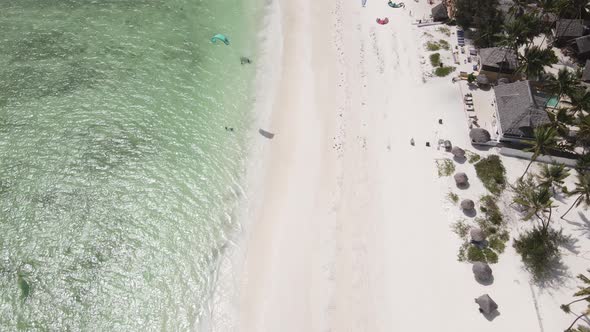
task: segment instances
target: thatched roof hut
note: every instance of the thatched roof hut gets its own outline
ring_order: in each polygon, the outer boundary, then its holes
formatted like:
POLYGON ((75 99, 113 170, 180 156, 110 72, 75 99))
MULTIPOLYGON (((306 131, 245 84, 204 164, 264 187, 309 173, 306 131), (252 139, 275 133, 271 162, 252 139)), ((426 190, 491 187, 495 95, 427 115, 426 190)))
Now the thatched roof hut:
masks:
POLYGON ((464 158, 465 156, 465 150, 457 146, 454 146, 451 151, 451 153, 455 156, 453 157, 460 158, 464 158))
POLYGON ((485 294, 475 299, 475 302, 480 306, 479 311, 485 314, 489 314, 497 310, 498 306, 488 294, 485 294))
POLYGON ((472 128, 469 135, 470 137, 472 142, 477 143, 485 143, 491 140, 491 136, 489 132, 486 130, 482 128, 472 128))
POLYGON ((454 175, 454 179, 458 187, 464 187, 468 185, 468 178, 466 174, 462 172, 461 172, 454 175))
POLYGON ((476 280, 479 282, 484 283, 491 281, 493 278, 492 274, 492 270, 488 264, 483 262, 475 262, 472 267, 472 271, 476 280))
POLYGON ((451 151, 453 146, 452 145, 451 141, 449 140, 445 140, 443 143, 443 145, 446 151, 451 151))
POLYGON ((471 240, 475 242, 481 242, 485 240, 485 235, 483 231, 480 228, 474 227, 475 228, 471 228, 470 233, 471 240))
POLYGON ((469 210, 469 211, 474 209, 475 208, 475 204, 473 200, 469 199, 465 199, 460 202, 461 209, 465 210, 469 210))

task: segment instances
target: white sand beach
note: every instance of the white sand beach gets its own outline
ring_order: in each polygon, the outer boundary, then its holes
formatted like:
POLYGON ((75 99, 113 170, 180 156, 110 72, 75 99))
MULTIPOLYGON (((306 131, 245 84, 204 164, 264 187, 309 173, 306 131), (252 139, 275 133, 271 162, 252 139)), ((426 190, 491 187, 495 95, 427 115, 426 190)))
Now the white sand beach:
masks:
MULTIPOLYGON (((576 252, 564 252, 567 274, 554 284, 542 287, 532 284, 510 242, 493 269, 495 281, 485 287, 474 280, 470 264, 456 261, 460 241, 450 227, 463 213, 445 198, 451 188, 462 198, 477 200, 486 193, 471 163, 457 164, 457 171, 467 172, 471 185, 467 190, 456 190, 452 177, 438 177, 435 160, 450 155, 436 148, 438 139, 449 139, 456 145, 474 151, 469 141, 467 123, 458 86, 448 77, 422 79, 428 60, 420 38, 423 30, 411 24, 414 19, 428 17, 431 7, 424 0, 407 2, 405 9, 391 9, 385 0, 369 0, 365 9, 359 1, 274 0, 270 6, 269 27, 282 37, 268 41, 266 56, 273 64, 272 74, 260 77, 267 85, 259 104, 272 113, 260 109, 260 124, 277 135, 271 140, 257 136, 261 149, 255 149, 246 194, 243 231, 223 264, 209 325, 213 331, 563 331, 573 317, 562 312, 558 305, 569 301, 577 283, 574 276, 588 269, 590 222, 574 210, 570 223, 556 222, 578 239, 576 252), (498 303, 500 315, 490 321, 479 313, 474 298, 487 293, 498 303), (376 24, 376 17, 389 17, 389 25, 376 24)), ((528 161, 502 157, 512 183, 524 170, 528 161)), ((528 227, 505 205, 513 238, 519 228, 528 227)), ((564 211, 572 200, 559 203, 557 214, 564 211)), ((498 151, 477 151, 483 156, 498 151)))

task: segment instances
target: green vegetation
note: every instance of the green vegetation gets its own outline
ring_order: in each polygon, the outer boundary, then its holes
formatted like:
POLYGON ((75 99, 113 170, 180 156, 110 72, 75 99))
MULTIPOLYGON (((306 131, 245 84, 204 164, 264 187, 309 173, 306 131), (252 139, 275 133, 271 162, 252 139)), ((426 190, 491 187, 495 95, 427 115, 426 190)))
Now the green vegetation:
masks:
POLYGON ((510 237, 498 206, 496 205, 494 197, 489 195, 481 198, 480 203, 483 216, 475 219, 476 224, 487 236, 488 243, 486 247, 481 247, 474 245, 469 242, 469 229, 472 227, 465 220, 461 220, 452 225, 453 230, 463 241, 459 249, 458 256, 458 261, 467 261, 471 262, 478 261, 486 262, 492 264, 497 263, 499 255, 505 251, 506 243, 510 237))
POLYGON ((569 197, 578 195, 576 199, 570 207, 561 217, 562 219, 568 214, 570 210, 574 207, 580 206, 582 204, 587 208, 590 204, 590 171, 578 170, 578 174, 577 176, 578 180, 575 184, 575 189, 571 191, 564 191, 569 197))
POLYGON ((434 53, 429 56, 431 65, 434 67, 439 67, 440 65, 440 54, 438 53, 434 53))
POLYGON ((436 162, 438 170, 438 176, 441 177, 445 176, 449 176, 453 174, 455 170, 455 166, 452 160, 451 160, 447 158, 443 158, 445 159, 440 159, 436 160, 436 162))
POLYGON ((465 150, 467 161, 472 164, 477 162, 481 159, 480 155, 469 150, 465 150))
POLYGON ((449 192, 447 195, 448 200, 453 203, 457 203, 459 202, 459 198, 458 195, 452 192, 449 192))
POLYGON ((505 169, 498 155, 491 155, 476 163, 475 167, 478 178, 482 181, 484 185, 489 191, 495 195, 499 195, 506 187, 505 169))
POLYGON ((467 261, 472 262, 478 261, 485 262, 490 264, 494 264, 498 262, 498 255, 494 251, 489 248, 479 248, 473 245, 470 245, 467 250, 467 261))
POLYGON ((555 187, 560 188, 564 184, 564 180, 570 175, 569 171, 565 169, 564 164, 552 165, 543 164, 541 167, 540 174, 536 177, 538 177, 539 185, 544 187, 551 188, 555 193, 555 187))
MULTIPOLYGON (((531 147, 525 150, 532 152, 532 157, 520 179, 510 187, 514 192, 514 203, 522 214, 522 220, 532 223, 530 230, 519 235, 514 244, 524 263, 536 279, 548 276, 553 263, 560 261, 559 246, 566 238, 552 228, 553 196, 558 189, 575 200, 562 217, 563 218, 576 207, 582 208, 590 206, 590 115, 590 93, 580 81, 580 73, 564 67, 554 74, 546 70, 558 61, 552 47, 561 47, 558 41, 551 47, 534 45, 533 40, 539 37, 545 38, 558 19, 583 19, 588 17, 587 0, 513 1, 508 10, 500 10, 499 0, 455 0, 455 22, 469 33, 476 47, 500 47, 515 54, 519 64, 516 72, 529 80, 539 80, 535 84, 558 100, 549 107, 550 125, 534 128, 534 139, 526 143, 531 147), (565 187, 564 180, 569 174, 563 166, 543 166, 538 176, 529 176, 529 172, 534 161, 542 155, 563 152, 577 155, 578 163, 576 168, 578 179, 574 189, 565 187), (533 1, 537 9, 526 8, 533 1), (573 127, 577 135, 570 135, 573 127), (563 99, 568 103, 560 103, 563 99)), ((468 162, 475 164, 477 175, 492 194, 499 195, 506 185, 505 170, 499 159, 489 157, 480 160, 478 155, 467 153, 468 162)), ((486 213, 485 218, 475 218, 480 227, 488 226, 489 250, 498 253, 504 250, 507 237, 503 222, 497 225, 500 214, 486 213)), ((460 250, 460 259, 491 259, 481 250, 471 249, 467 243, 460 250)), ((444 43, 432 42, 440 49, 444 49, 444 43)), ((482 206, 482 211, 494 211, 488 207, 482 206)), ((476 78, 470 74, 468 82, 473 82, 476 78)))
POLYGON ((541 228, 536 227, 533 229, 523 234, 518 238, 514 240, 514 248, 520 255, 525 267, 529 270, 536 281, 540 281, 549 277, 553 266, 557 264, 560 260, 559 246, 568 240, 562 235, 561 231, 557 231, 553 229, 547 229, 545 233, 541 228))
POLYGON ((452 231, 456 234, 461 238, 463 238, 467 237, 470 227, 464 219, 462 219, 458 221, 451 225, 452 231))
POLYGON ((450 36, 451 34, 451 32, 449 28, 445 26, 440 26, 442 27, 437 28, 437 32, 438 31, 446 35, 446 36, 450 36))
MULTIPOLYGON (((560 307, 564 312, 568 314, 572 313, 571 309, 571 305, 575 303, 582 302, 586 305, 580 314, 576 314, 576 317, 565 331, 568 332, 589 332, 590 328, 579 325, 576 329, 572 329, 573 327, 580 318, 587 316, 590 311, 590 279, 583 274, 579 274, 577 277, 583 282, 584 286, 578 287, 579 289, 573 296, 578 298, 570 302, 571 303, 561 305, 560 307)), ((590 270, 586 271, 590 272, 590 270)))
POLYGON ((473 39, 477 47, 487 47, 495 45, 499 41, 502 30, 502 15, 498 8, 499 3, 498 0, 456 0, 456 12, 455 19, 458 25, 465 29, 475 28, 473 39))
POLYGON ((428 41, 425 46, 428 51, 437 51, 441 49, 446 50, 450 50, 450 45, 446 40, 442 39, 438 40, 440 41, 428 41))
POLYGON ((441 49, 441 47, 438 43, 429 41, 426 44, 426 49, 429 51, 437 51, 441 49))
POLYGON ((444 77, 448 75, 455 70, 455 67, 450 66, 446 66, 444 67, 440 67, 436 68, 434 72, 436 76, 440 77, 444 77))
POLYGON ((467 224, 465 220, 461 220, 452 225, 453 230, 463 241, 459 249, 458 256, 458 261, 467 261, 471 262, 478 261, 486 262, 492 264, 497 263, 499 255, 503 253, 506 247, 506 243, 510 238, 501 214, 500 210, 496 204, 494 197, 489 195, 481 198, 480 203, 483 216, 475 219, 476 224, 487 236, 488 243, 486 247, 479 247, 474 245, 469 242, 469 230, 471 226, 467 224))
POLYGON ((547 182, 542 185, 535 181, 536 177, 530 174, 525 179, 519 179, 517 183, 511 187, 514 193, 513 202, 522 214, 522 220, 534 222, 534 228, 523 233, 515 240, 513 245, 517 252, 521 255, 521 259, 527 269, 531 272, 533 279, 538 281, 543 280, 551 276, 551 272, 553 268, 560 260, 560 255, 559 246, 565 243, 568 239, 559 231, 554 230, 551 226, 553 205, 552 194, 547 182))

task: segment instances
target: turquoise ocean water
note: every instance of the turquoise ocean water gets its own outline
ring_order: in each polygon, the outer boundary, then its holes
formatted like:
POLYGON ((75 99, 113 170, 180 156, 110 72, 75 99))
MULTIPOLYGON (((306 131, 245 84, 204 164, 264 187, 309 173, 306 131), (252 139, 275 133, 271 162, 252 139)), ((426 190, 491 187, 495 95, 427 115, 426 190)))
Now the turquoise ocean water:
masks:
POLYGON ((247 147, 244 138, 251 119, 254 66, 240 66, 240 55, 255 56, 258 22, 263 14, 257 0, 0 0, 0 331, 148 331, 152 330, 181 331, 195 329, 211 290, 211 275, 225 236, 235 227, 235 210, 247 147), (228 34, 232 45, 212 44, 208 39, 217 32, 228 34))

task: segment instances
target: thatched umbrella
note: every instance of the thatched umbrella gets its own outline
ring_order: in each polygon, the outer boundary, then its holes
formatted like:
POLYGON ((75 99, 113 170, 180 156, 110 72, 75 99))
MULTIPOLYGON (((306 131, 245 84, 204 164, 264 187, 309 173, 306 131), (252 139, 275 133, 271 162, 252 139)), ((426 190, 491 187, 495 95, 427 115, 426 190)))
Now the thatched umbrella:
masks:
POLYGON ((492 274, 492 270, 488 264, 483 262, 475 262, 472 267, 472 271, 476 280, 480 282, 485 283, 491 281, 493 277, 492 274))
POLYGON ((470 199, 464 199, 460 204, 461 209, 470 211, 474 209, 475 207, 474 201, 470 199))
POLYGON ((475 302, 480 306, 479 310, 480 312, 485 314, 489 314, 497 310, 498 306, 488 294, 485 294, 475 299, 475 302))
POLYGON ((469 135, 473 143, 485 143, 491 140, 491 136, 488 131, 482 128, 475 128, 471 130, 469 135))
POLYGON ((468 178, 466 174, 462 172, 461 172, 454 175, 454 179, 458 187, 464 187, 468 185, 468 178))
POLYGON ((452 149, 452 144, 450 140, 445 140, 443 143, 443 145, 446 151, 451 151, 452 149))
POLYGON ((455 156, 453 157, 460 158, 464 158, 465 156, 465 150, 457 146, 454 146, 451 151, 451 153, 455 156))
POLYGON ((470 233, 471 240, 474 242, 481 242, 485 240, 485 235, 483 231, 479 228, 474 227, 476 228, 471 228, 470 233))
POLYGON ((486 86, 490 84, 490 82, 488 78, 485 74, 479 74, 476 79, 476 81, 478 85, 482 85, 486 86))

